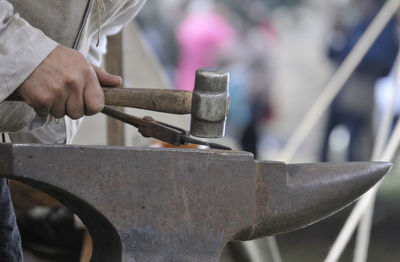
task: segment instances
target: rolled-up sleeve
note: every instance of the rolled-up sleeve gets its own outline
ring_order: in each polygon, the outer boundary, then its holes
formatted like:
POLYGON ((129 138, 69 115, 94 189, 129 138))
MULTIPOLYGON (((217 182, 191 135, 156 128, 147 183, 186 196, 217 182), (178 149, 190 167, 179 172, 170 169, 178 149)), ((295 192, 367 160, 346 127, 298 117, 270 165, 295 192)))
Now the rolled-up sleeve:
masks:
POLYGON ((0 0, 0 95, 0 132, 15 132, 24 128, 36 115, 32 109, 24 103, 9 102, 3 101, 20 86, 42 62, 59 44, 52 40, 39 30, 33 27, 15 12, 12 4, 5 0, 0 0))
POLYGON ((33 27, 17 14, 14 13, 13 7, 7 0, 0 0, 0 87, 0 101, 2 101, 18 88, 18 87, 53 50, 58 46, 58 43, 52 40, 39 30, 33 27))

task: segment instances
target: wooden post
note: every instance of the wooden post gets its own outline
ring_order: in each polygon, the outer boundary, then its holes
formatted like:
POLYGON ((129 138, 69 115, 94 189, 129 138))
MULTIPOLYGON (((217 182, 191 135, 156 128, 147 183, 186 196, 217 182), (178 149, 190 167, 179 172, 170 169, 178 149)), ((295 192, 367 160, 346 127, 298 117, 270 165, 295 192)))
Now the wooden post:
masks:
MULTIPOLYGON (((107 53, 105 57, 105 70, 110 73, 123 77, 123 53, 122 32, 118 33, 118 34, 108 37, 107 49, 107 53)), ((114 146, 125 146, 125 132, 124 125, 122 122, 109 117, 107 117, 107 144, 114 146)), ((80 262, 88 262, 92 255, 92 240, 88 231, 86 230, 84 237, 81 255, 80 262)), ((113 107, 116 109, 123 111, 123 108, 119 107, 113 107)))
MULTIPOLYGON (((118 33, 118 34, 108 37, 107 52, 105 59, 105 67, 106 71, 113 74, 118 75, 123 77, 123 51, 122 32, 118 33)), ((125 146, 125 135, 124 124, 120 121, 107 117, 107 144, 114 146, 125 146)), ((117 107, 115 108, 123 112, 123 108, 117 107)))

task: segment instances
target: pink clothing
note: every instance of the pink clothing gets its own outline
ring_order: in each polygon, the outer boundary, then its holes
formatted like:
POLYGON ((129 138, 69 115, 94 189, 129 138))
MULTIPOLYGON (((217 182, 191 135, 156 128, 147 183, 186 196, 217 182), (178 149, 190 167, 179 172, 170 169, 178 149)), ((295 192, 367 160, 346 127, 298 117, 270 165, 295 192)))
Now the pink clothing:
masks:
POLYGON ((217 55, 220 50, 232 44, 235 37, 235 33, 233 29, 222 15, 214 12, 208 12, 206 13, 192 14, 185 18, 177 30, 176 36, 180 49, 180 57, 176 73, 176 89, 193 91, 195 76, 195 71, 200 68, 207 67, 212 67, 216 66, 217 60, 217 55))

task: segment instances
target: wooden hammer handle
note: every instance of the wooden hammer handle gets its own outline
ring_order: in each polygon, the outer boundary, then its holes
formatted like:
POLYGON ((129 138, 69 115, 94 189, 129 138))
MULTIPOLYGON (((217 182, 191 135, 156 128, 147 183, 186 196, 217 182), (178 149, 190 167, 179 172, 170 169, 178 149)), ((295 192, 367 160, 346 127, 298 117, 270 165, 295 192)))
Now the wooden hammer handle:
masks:
POLYGON ((177 114, 191 114, 192 92, 177 90, 155 89, 123 88, 103 88, 105 96, 106 105, 138 108, 142 109, 177 114))
MULTIPOLYGON (((191 114, 192 93, 188 91, 160 89, 150 89, 128 88, 103 88, 105 96, 105 103, 106 105, 136 108, 155 111, 176 114, 191 114)), ((24 101, 21 97, 14 92, 11 96, 6 99, 8 101, 24 101)))

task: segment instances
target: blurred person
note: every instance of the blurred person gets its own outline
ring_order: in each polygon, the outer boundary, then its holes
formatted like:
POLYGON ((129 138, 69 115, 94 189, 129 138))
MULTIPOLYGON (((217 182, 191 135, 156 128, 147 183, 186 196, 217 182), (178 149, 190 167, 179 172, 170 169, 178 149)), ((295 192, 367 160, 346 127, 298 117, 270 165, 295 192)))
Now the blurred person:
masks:
POLYGON ((397 93, 394 104, 393 118, 391 128, 391 134, 400 116, 400 87, 399 83, 396 83, 394 68, 393 68, 389 75, 378 79, 375 85, 374 94, 375 102, 374 100, 375 110, 375 120, 374 122, 375 130, 378 130, 378 127, 382 124, 382 120, 385 112, 391 104, 393 99, 393 96, 397 93))
POLYGON ((243 150, 251 152, 257 157, 258 155, 258 145, 261 137, 260 130, 265 122, 273 115, 272 104, 270 100, 270 89, 273 77, 273 73, 271 67, 273 49, 275 42, 277 36, 272 24, 268 21, 267 9, 266 5, 260 1, 254 1, 240 14, 233 13, 229 17, 235 26, 237 37, 233 45, 229 48, 223 50, 220 55, 219 60, 219 64, 231 73, 230 86, 230 91, 231 97, 230 110, 227 122, 227 134, 233 137, 243 150))
MULTIPOLYGON (((377 79, 388 74, 394 61, 398 48, 398 42, 396 28, 396 23, 393 18, 385 28, 356 69, 352 76, 338 95, 334 100, 330 108, 321 154, 321 161, 329 161, 329 138, 332 131, 338 126, 345 126, 349 132, 350 138, 345 159, 349 161, 365 160, 370 158, 372 143, 372 117, 374 89, 374 85, 377 79)), ((331 43, 328 54, 329 58, 339 65, 345 59, 366 29, 376 14, 382 4, 382 0, 357 2, 357 8, 351 9, 360 11, 354 17, 350 24, 343 24, 344 20, 339 19, 336 24, 336 36, 331 43)))
POLYGON ((230 97, 230 101, 229 114, 227 120, 226 135, 234 139, 235 142, 239 144, 242 149, 244 148, 242 142, 242 138, 245 130, 251 120, 252 116, 252 108, 250 94, 250 90, 249 83, 250 83, 248 70, 245 65, 239 62, 235 62, 231 60, 232 61, 224 61, 224 67, 230 74, 229 87, 230 97))
POLYGON ((175 69, 178 58, 178 48, 175 36, 175 29, 181 19, 183 9, 185 4, 182 0, 166 1, 155 0, 147 3, 146 8, 143 9, 136 19, 141 28, 147 43, 152 49, 157 57, 170 78, 173 79, 175 74, 175 69))
POLYGON ((261 134, 260 130, 274 114, 274 107, 271 98, 271 89, 273 78, 273 51, 277 38, 277 34, 272 23, 268 20, 268 9, 265 3, 261 1, 253 1, 246 10, 244 29, 240 38, 240 42, 239 48, 243 56, 243 62, 246 65, 248 73, 248 97, 250 105, 250 117, 248 123, 244 128, 241 140, 242 149, 253 153, 257 159, 259 151, 259 142, 265 134, 261 134))
POLYGON ((228 48, 233 42, 235 38, 235 31, 226 18, 220 13, 215 10, 214 2, 210 0, 195 0, 190 2, 189 8, 189 12, 178 27, 176 33, 176 37, 179 48, 179 57, 176 71, 175 84, 176 88, 182 90, 187 90, 192 91, 194 87, 195 77, 195 71, 200 68, 209 67, 215 67, 218 62, 218 55, 224 48, 228 48))

